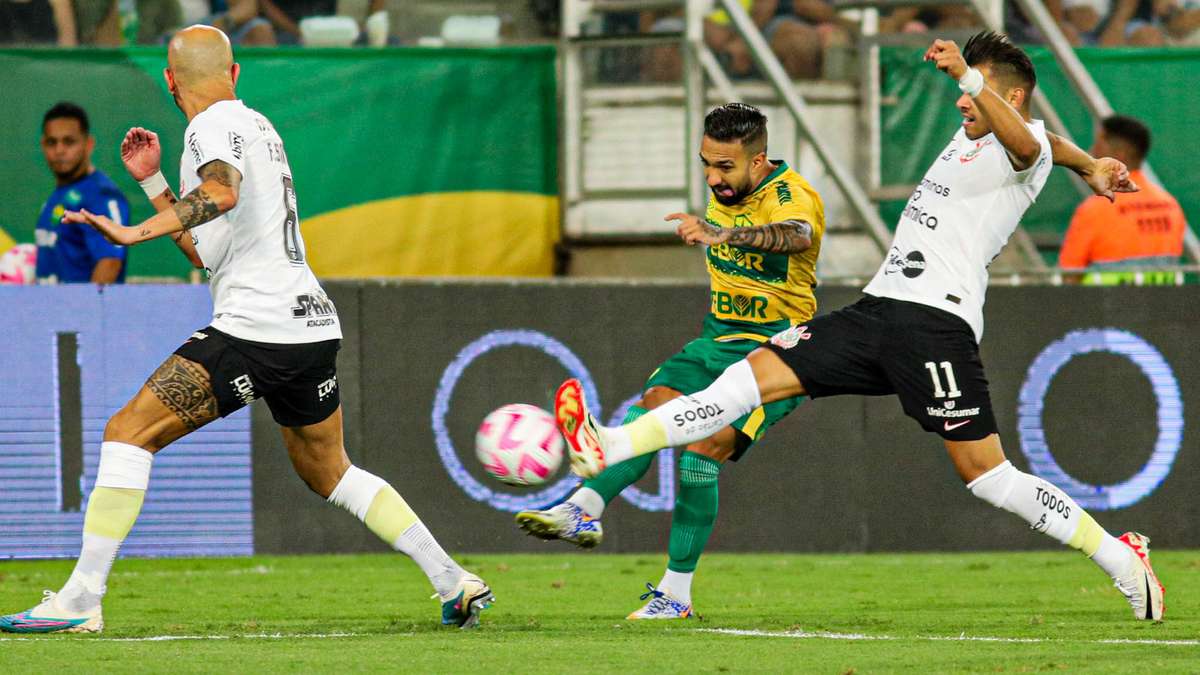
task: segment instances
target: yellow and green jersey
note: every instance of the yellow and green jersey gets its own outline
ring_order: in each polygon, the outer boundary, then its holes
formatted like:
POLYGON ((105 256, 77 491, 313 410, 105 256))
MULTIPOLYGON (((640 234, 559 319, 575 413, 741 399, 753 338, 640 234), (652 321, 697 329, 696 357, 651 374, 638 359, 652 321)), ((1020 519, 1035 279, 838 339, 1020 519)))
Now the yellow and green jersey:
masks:
POLYGON ((759 338, 771 335, 792 325, 808 321, 817 310, 813 288, 816 283, 815 268, 825 227, 823 204, 815 189, 785 163, 779 162, 777 168, 748 196, 735 205, 725 206, 710 196, 705 218, 710 224, 724 228, 764 225, 792 219, 808 221, 813 227, 812 245, 804 251, 792 254, 774 253, 724 244, 708 247, 707 265, 711 280, 711 309, 704 323, 704 336, 716 339, 759 338))

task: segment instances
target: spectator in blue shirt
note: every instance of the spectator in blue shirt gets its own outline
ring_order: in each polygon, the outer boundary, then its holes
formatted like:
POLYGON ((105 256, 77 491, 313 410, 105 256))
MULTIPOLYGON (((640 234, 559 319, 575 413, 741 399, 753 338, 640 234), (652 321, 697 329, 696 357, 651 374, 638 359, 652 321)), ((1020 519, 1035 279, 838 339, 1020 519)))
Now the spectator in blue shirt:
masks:
POLYGON ((86 112, 80 106, 61 101, 44 114, 41 144, 48 166, 55 176, 57 187, 44 204, 39 217, 35 236, 38 249, 36 273, 39 283, 124 283, 127 249, 110 243, 96 230, 85 224, 61 223, 64 210, 86 210, 109 217, 121 225, 129 222, 129 203, 113 181, 91 164, 91 157, 96 140, 91 136, 86 112))

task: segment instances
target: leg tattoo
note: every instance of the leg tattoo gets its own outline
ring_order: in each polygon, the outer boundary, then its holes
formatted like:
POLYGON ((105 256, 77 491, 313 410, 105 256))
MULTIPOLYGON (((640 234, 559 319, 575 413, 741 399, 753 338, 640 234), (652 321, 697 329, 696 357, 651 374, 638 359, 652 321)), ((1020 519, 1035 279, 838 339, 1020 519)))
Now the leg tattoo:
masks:
POLYGON ((212 389, 209 375, 199 364, 172 354, 155 372, 148 380, 146 385, 155 396, 190 430, 195 430, 217 417, 217 402, 212 389))

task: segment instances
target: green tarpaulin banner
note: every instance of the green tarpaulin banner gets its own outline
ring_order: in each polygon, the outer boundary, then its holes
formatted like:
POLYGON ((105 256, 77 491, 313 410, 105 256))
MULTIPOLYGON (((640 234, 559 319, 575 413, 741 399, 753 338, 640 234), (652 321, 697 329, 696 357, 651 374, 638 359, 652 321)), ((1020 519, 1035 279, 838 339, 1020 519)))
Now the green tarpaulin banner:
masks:
MULTIPOLYGON (((1182 48, 1080 48, 1076 52, 1117 113, 1138 117, 1150 127, 1153 141, 1149 159, 1164 187, 1176 197, 1193 225, 1200 216, 1200 165, 1194 161, 1193 117, 1200 108, 1200 49, 1182 48)), ((922 59, 923 50, 888 48, 881 50, 884 98, 893 101, 882 106, 882 178, 884 184, 916 184, 962 121, 954 102, 960 94, 955 83, 922 59)), ((1090 115, 1047 49, 1028 48, 1038 74, 1038 83, 1081 147, 1088 149, 1094 136, 1090 115)), ((1063 170, 1055 170, 1035 205, 1025 215, 1024 226, 1032 233, 1064 233, 1076 206, 1083 199, 1063 170)), ((881 210, 887 222, 894 224, 905 206, 903 201, 885 203, 881 210)))
MULTIPOLYGON (((304 236, 315 272, 326 277, 433 275, 498 275, 547 276, 553 271, 553 247, 558 237, 556 72, 553 46, 484 49, 244 49, 234 54, 241 67, 237 96, 270 119, 283 138, 294 175, 304 236)), ((0 207, 0 246, 11 240, 32 242, 37 213, 55 185, 39 148, 41 117, 57 100, 72 100, 88 110, 96 143, 93 163, 117 181, 131 201, 135 223, 153 214, 151 206, 120 164, 119 143, 129 126, 143 126, 159 133, 164 150, 163 172, 176 188, 185 121, 168 94, 161 73, 166 64, 165 47, 121 50, 0 49, 0 93, 5 107, 0 132, 0 184, 7 186, 0 207)), ((130 251, 130 275, 186 277, 190 267, 165 238, 130 251)))

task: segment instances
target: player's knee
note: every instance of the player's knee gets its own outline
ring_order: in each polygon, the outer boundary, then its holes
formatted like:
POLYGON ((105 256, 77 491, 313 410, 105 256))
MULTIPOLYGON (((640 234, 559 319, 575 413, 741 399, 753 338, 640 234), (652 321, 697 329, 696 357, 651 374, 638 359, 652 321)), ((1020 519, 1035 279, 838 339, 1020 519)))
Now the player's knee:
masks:
POLYGON ((652 386, 645 391, 641 400, 638 404, 641 407, 650 410, 658 407, 677 397, 682 396, 681 392, 669 387, 661 386, 652 386))
POLYGON ((152 453, 157 452, 164 445, 155 443, 148 429, 136 419, 136 415, 126 406, 113 415, 106 424, 103 435, 103 441, 115 441, 143 448, 152 453))

